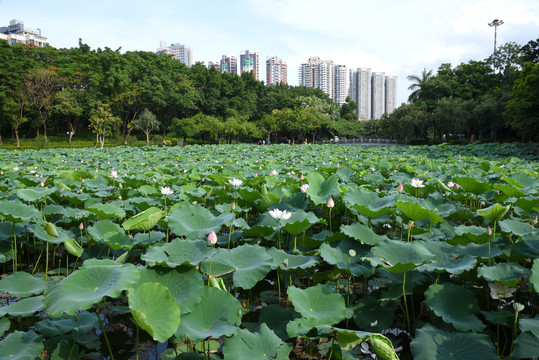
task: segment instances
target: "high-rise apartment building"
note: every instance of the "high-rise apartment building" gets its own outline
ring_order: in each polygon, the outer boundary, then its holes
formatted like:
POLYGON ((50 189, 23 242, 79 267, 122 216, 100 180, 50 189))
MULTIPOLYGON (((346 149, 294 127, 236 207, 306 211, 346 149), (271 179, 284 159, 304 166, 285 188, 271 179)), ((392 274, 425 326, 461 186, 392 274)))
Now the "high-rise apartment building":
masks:
POLYGON ((348 92, 347 91, 347 71, 345 65, 336 65, 332 60, 322 60, 318 57, 311 57, 307 63, 301 64, 298 74, 298 82, 300 86, 310 87, 320 89, 327 94, 337 103, 342 104, 344 103, 348 92))
POLYGON ((246 72, 253 72, 254 77, 258 82, 259 78, 259 55, 257 51, 253 52, 246 50, 240 54, 240 75, 246 72))
POLYGON ((47 38, 41 35, 41 29, 34 29, 26 28, 23 21, 14 19, 15 20, 11 20, 9 26, 0 27, 0 39, 6 40, 10 45, 20 44, 24 44, 37 47, 43 47, 48 46, 47 38))
POLYGON ((267 57, 266 64, 266 85, 268 86, 275 85, 281 83, 287 83, 287 65, 282 59, 277 56, 267 57))
POLYGON ((385 111, 385 72, 372 72, 371 97, 371 119, 380 119, 385 111))
POLYGON ((396 109, 397 105, 397 76, 385 76, 385 113, 390 114, 396 109))
POLYGON ((208 66, 208 70, 209 69, 213 68, 220 72, 220 62, 218 61, 210 61, 209 60, 207 68, 208 66))
POLYGON ((194 66, 194 52, 192 48, 186 46, 179 43, 174 43, 170 45, 172 46, 167 47, 165 42, 161 40, 159 49, 155 52, 159 55, 171 55, 182 63, 189 67, 194 66))
POLYGON ((349 95, 352 100, 356 102, 357 106, 356 114, 358 115, 359 120, 367 120, 371 119, 371 94, 372 96, 371 87, 371 68, 359 68, 356 70, 350 70, 350 86, 349 95))
POLYGON ((237 74, 237 61, 235 56, 231 56, 223 55, 220 61, 220 71, 224 73, 237 74))

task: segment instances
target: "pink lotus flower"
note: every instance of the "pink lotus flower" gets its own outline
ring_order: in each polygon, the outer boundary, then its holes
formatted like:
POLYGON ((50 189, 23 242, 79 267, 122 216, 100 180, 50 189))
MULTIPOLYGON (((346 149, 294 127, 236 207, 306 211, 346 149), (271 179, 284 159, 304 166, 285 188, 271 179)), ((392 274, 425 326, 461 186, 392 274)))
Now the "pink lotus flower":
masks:
POLYGON ((489 225, 487 228, 487 235, 490 236, 492 235, 492 230, 489 225))
POLYGON ((399 193, 403 191, 403 185, 401 182, 397 187, 397 189, 399 193))
POLYGON ((278 172, 274 169, 273 169, 270 174, 274 176, 278 174, 278 172))
POLYGON ((332 208, 335 206, 334 200, 330 197, 327 204, 327 207, 332 208))
POLYGON ((302 174, 301 173, 300 180, 304 180, 304 175, 302 174))
POLYGON ((309 184, 303 184, 300 188, 300 189, 302 193, 306 193, 307 189, 309 188, 309 184))
POLYGON ((44 187, 45 183, 44 185, 44 181, 41 181, 40 184, 41 187, 44 187))
POLYGON ((215 231, 212 230, 208 236, 207 240, 209 245, 213 245, 217 243, 217 236, 215 232, 215 231))
MULTIPOLYGON (((117 178, 118 176, 118 172, 114 170, 112 170, 111 173, 111 177, 113 178, 117 178)), ((97 169, 96 170, 97 172, 97 169)))

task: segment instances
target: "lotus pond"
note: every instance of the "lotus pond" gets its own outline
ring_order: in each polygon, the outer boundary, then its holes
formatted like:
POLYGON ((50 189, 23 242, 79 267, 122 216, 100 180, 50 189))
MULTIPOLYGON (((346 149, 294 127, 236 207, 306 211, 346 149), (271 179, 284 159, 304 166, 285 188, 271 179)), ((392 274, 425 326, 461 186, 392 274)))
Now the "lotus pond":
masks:
POLYGON ((164 359, 461 359, 533 358, 539 356, 539 325, 537 295, 539 288, 539 226, 539 163, 526 146, 514 144, 485 144, 468 146, 402 147, 381 148, 354 146, 253 146, 247 145, 57 150, 0 151, 0 261, 2 268, 0 288, 0 358, 25 359, 159 358, 164 359))

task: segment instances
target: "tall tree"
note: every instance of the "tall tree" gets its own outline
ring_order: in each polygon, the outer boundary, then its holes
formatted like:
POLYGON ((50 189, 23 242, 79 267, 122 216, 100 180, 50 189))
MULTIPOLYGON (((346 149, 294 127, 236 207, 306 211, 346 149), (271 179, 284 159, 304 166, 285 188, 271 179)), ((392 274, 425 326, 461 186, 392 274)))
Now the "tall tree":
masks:
POLYGON ((96 106, 96 108, 92 110, 91 115, 89 121, 89 126, 92 131, 96 134, 96 144, 100 142, 100 147, 103 148, 105 141, 105 137, 116 133, 121 125, 121 120, 117 117, 112 114, 110 105, 99 102, 96 106))
POLYGON ((433 71, 429 70, 427 71, 425 67, 420 75, 411 75, 407 76, 407 80, 413 83, 407 88, 413 92, 409 96, 408 101, 413 102, 419 98, 422 91, 423 86, 433 75, 433 71))
POLYGON ((139 116, 134 122, 134 127, 139 129, 143 131, 146 136, 146 145, 149 145, 149 136, 151 132, 155 130, 155 131, 159 130, 160 123, 156 116, 150 111, 146 107, 139 116))

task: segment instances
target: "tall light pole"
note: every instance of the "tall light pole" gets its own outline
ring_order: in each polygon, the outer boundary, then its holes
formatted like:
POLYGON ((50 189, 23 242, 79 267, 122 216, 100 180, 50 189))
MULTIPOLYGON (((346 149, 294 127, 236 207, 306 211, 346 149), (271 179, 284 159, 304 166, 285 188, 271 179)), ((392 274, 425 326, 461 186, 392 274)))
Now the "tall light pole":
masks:
POLYGON ((495 19, 490 23, 488 23, 489 26, 495 28, 494 45, 494 54, 496 50, 496 43, 497 31, 497 27, 502 25, 504 22, 503 20, 495 19))

